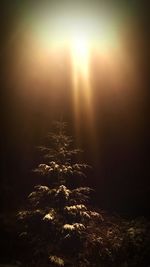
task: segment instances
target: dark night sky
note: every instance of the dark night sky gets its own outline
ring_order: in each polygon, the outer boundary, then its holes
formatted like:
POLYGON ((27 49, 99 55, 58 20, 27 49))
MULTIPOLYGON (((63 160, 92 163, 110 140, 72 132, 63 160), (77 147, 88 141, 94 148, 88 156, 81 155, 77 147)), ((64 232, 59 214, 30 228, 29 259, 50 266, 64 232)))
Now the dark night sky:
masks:
MULTIPOLYGON (((148 42, 149 40, 148 25, 148 7, 141 3, 136 1, 114 1, 114 5, 119 7, 123 13, 125 6, 130 12, 129 26, 124 31, 123 36, 126 48, 134 57, 137 67, 137 73, 139 96, 131 104, 131 110, 134 115, 130 116, 127 114, 128 108, 127 102, 123 106, 113 106, 113 95, 106 100, 107 96, 103 96, 103 101, 99 100, 101 95, 97 93, 95 100, 95 119, 97 123, 97 134, 99 137, 99 141, 97 145, 99 151, 94 157, 88 143, 87 132, 87 128, 83 126, 81 132, 81 142, 82 146, 86 152, 84 155, 87 161, 93 165, 92 179, 89 178, 89 182, 96 190, 96 199, 98 206, 121 212, 134 214, 147 215, 150 207, 149 148, 149 72, 148 60, 149 48, 148 42), (130 23, 134 30, 130 32, 130 23)), ((17 93, 14 82, 10 79, 12 62, 17 62, 15 51, 22 37, 19 32, 15 37, 13 30, 18 24, 18 18, 25 8, 30 11, 31 1, 14 1, 4 1, 1 5, 1 45, 0 49, 1 69, 1 76, 0 83, 2 100, 1 105, 2 122, 1 125, 1 141, 2 145, 1 156, 1 187, 3 202, 3 207, 8 207, 9 195, 15 198, 16 202, 28 192, 34 180, 30 171, 38 160, 37 152, 35 148, 43 139, 50 127, 53 119, 59 119, 60 113, 63 113, 65 120, 69 122, 69 132, 74 134, 71 94, 69 88, 70 80, 67 74, 68 62, 64 67, 62 88, 57 88, 57 95, 50 94, 48 99, 44 90, 37 95, 35 91, 29 92, 17 93)), ((53 85, 50 79, 44 84, 45 88, 53 85)), ((34 91, 39 81, 35 78, 33 86, 34 91)), ((98 85, 97 78, 93 78, 95 82, 95 89, 98 85)), ((92 77, 97 77, 95 71, 92 77)))

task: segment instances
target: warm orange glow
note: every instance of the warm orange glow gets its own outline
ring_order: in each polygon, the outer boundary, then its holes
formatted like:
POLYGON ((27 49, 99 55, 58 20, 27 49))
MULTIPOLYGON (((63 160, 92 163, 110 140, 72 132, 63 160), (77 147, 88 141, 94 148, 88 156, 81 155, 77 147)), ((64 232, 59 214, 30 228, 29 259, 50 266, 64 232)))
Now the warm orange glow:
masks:
POLYGON ((51 8, 48 12, 47 16, 40 10, 39 14, 35 12, 30 24, 25 31, 23 40, 19 48, 16 49, 16 55, 12 73, 16 89, 18 84, 19 92, 24 92, 30 100, 35 96, 44 95, 47 102, 57 106, 58 99, 65 103, 66 99, 72 97, 72 103, 77 133, 79 133, 82 127, 86 126, 91 139, 91 144, 96 143, 96 122, 97 116, 101 116, 101 111, 107 102, 110 109, 116 104, 122 108, 123 104, 128 101, 132 102, 132 89, 136 87, 132 85, 135 80, 134 73, 136 69, 132 56, 125 48, 121 35, 122 30, 111 12, 103 13, 101 8, 92 9, 90 5, 87 11, 85 5, 83 10, 66 7, 60 8, 51 8), (69 97, 65 94, 69 92, 69 97), (20 88, 26 88, 21 91, 20 88))
POLYGON ((72 61, 72 71, 73 91, 73 95, 74 107, 76 124, 76 128, 80 127, 80 119, 81 113, 83 113, 86 121, 88 120, 89 122, 89 132, 92 127, 93 120, 92 119, 92 112, 93 114, 92 107, 92 90, 90 82, 90 58, 91 54, 90 47, 90 43, 88 39, 83 35, 77 35, 71 40, 70 45, 72 61))

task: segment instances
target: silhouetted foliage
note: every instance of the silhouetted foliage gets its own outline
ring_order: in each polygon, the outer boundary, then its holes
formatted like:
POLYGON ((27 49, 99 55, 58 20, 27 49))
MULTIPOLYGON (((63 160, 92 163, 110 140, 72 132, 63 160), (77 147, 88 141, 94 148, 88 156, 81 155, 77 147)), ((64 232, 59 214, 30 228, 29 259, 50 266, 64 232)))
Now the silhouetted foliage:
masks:
POLYGON ((101 211, 92 209, 89 204, 90 196, 92 189, 83 185, 82 179, 86 177, 85 172, 90 166, 82 162, 78 162, 77 157, 81 150, 73 148, 73 139, 66 134, 66 123, 60 122, 56 122, 54 126, 54 131, 48 134, 49 145, 39 147, 44 159, 44 163, 40 163, 34 171, 38 175, 40 175, 42 183, 35 186, 33 191, 28 195, 28 207, 25 211, 20 211, 18 215, 22 230, 20 234, 23 266, 39 266, 44 267, 48 266, 93 267, 149 267, 150 243, 150 223, 144 219, 126 220, 116 216, 111 217, 101 211))
POLYGON ((94 211, 89 208, 88 203, 92 188, 80 186, 75 188, 75 179, 85 177, 85 169, 89 167, 87 164, 75 161, 75 156, 82 151, 72 147, 72 138, 65 133, 66 123, 62 122, 56 122, 54 132, 50 132, 48 136, 51 146, 43 146, 39 147, 46 162, 38 165, 34 172, 43 177, 43 184, 37 185, 34 187, 34 191, 28 196, 29 206, 27 210, 19 212, 19 218, 23 223, 25 231, 20 234, 24 239, 28 240, 31 246, 32 256, 34 263, 38 263, 39 261, 45 259, 47 263, 49 262, 59 266, 77 266, 82 265, 82 262, 86 260, 84 255, 86 242, 88 242, 88 233, 87 229, 92 227, 93 223, 93 220, 101 222, 102 217, 99 213, 94 211))

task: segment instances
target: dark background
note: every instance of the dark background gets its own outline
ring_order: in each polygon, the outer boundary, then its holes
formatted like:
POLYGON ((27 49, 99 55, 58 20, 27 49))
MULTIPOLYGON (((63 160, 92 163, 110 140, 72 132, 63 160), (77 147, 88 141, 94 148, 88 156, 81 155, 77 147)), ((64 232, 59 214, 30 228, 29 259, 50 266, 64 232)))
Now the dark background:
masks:
MULTIPOLYGON (((88 127, 84 125, 84 118, 82 122, 80 142, 85 152, 82 157, 94 167, 88 179, 88 183, 97 190, 93 200, 98 206, 112 211, 130 215, 143 215, 148 216, 150 204, 149 139, 149 59, 148 5, 135 1, 114 1, 114 5, 119 6, 120 10, 124 11, 125 5, 131 12, 128 28, 124 32, 125 47, 133 55, 136 62, 137 68, 138 89, 140 93, 132 101, 129 108, 127 102, 116 106, 113 95, 108 98, 104 94, 102 102, 100 93, 95 96, 95 113, 96 129, 98 138, 96 154, 89 144, 88 135, 88 127), (130 23, 134 30, 130 32, 130 23)), ((15 36, 13 33, 14 26, 18 25, 18 19, 24 8, 30 9, 31 1, 5 1, 5 3, 1 3, 1 46, 0 50, 1 68, 0 88, 1 92, 1 113, 2 117, 1 126, 1 204, 1 210, 11 210, 19 207, 35 182, 35 178, 31 171, 39 161, 39 157, 35 147, 44 142, 44 137, 51 128, 51 124, 53 120, 58 120, 62 114, 65 121, 69 122, 69 127, 68 132, 74 136, 74 121, 72 109, 71 95, 69 87, 70 83, 68 72, 68 63, 64 66, 63 83, 61 88, 56 86, 57 94, 50 92, 48 97, 45 89, 48 87, 52 88, 53 84, 50 79, 40 85, 44 89, 40 93, 36 93, 35 88, 39 86, 39 81, 36 76, 32 81, 33 93, 29 90, 21 92, 21 88, 16 90, 15 83, 11 76, 12 66, 16 60, 16 48, 22 37, 20 33, 15 36)), ((105 82, 100 84, 95 80, 95 91, 98 86, 105 86, 105 82)), ((96 68, 93 77, 96 76, 96 68)), ((126 99, 130 99, 130 95, 126 99)))

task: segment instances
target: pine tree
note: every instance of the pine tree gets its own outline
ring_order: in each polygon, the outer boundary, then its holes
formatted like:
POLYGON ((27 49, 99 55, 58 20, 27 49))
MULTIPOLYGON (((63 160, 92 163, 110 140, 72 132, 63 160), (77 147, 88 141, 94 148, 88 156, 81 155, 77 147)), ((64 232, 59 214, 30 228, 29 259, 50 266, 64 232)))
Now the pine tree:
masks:
MULTIPOLYGON (((89 238, 88 234, 89 230, 92 226, 94 221, 101 221, 101 214, 90 209, 88 203, 92 189, 81 185, 88 165, 84 163, 78 162, 77 157, 81 150, 73 148, 73 139, 66 134, 66 123, 62 122, 56 122, 55 124, 54 131, 48 134, 49 145, 38 147, 43 154, 44 160, 45 163, 42 163, 33 171, 37 174, 41 176, 41 184, 34 187, 34 190, 28 197, 29 204, 27 210, 19 212, 19 219, 23 222, 24 230, 21 235, 28 243, 29 250, 31 253, 34 267, 39 265, 41 261, 41 266, 91 266, 86 256, 86 247, 88 246, 89 238)), ((30 266, 32 266, 31 259, 30 257, 30 266)))

